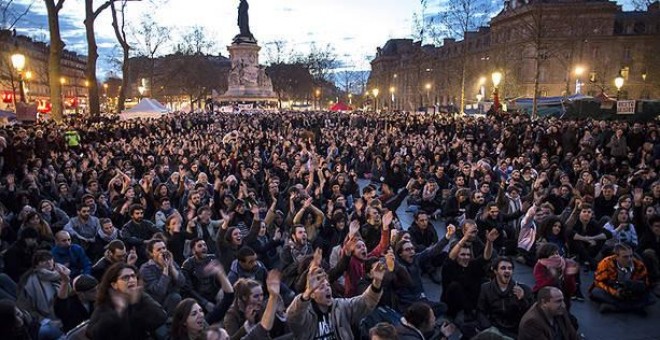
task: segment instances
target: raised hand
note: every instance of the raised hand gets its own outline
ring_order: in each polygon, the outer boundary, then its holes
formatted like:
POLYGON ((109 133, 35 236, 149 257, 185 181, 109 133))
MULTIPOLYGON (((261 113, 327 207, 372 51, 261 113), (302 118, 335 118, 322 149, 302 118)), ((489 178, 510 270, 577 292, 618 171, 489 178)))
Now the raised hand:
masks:
POLYGON ((360 228, 360 224, 358 220, 353 220, 349 225, 349 233, 350 237, 352 237, 358 233, 360 228))
POLYGON ((386 272, 386 267, 383 263, 377 262, 372 268, 370 272, 370 275, 372 279, 372 283, 376 288, 380 288, 380 286, 382 282, 386 272))
POLYGON ((446 231, 445 238, 449 240, 454 235, 456 231, 456 227, 452 224, 449 224, 446 229, 446 231))
POLYGON ((492 229, 487 233, 486 237, 488 242, 494 242, 500 235, 499 231, 496 229, 492 229))
POLYGON ((308 299, 316 290, 322 287, 322 286, 327 279, 327 275, 323 269, 318 267, 310 267, 307 277, 307 282, 306 289, 304 293, 308 299))
POLYGON ((518 300, 520 300, 524 298, 524 292, 523 288, 519 286, 517 282, 516 282, 514 287, 512 291, 518 300))
POLYGON ((281 275, 280 271, 275 269, 270 271, 269 270, 266 280, 266 284, 269 295, 274 296, 280 296, 281 275))
POLYGON ((387 231, 391 225, 392 222, 394 218, 393 212, 389 211, 383 215, 382 220, 382 224, 383 228, 381 228, 385 231, 387 231))
POLYGON ((322 255, 322 250, 321 248, 317 248, 314 253, 313 256, 313 258, 310 264, 310 270, 313 268, 319 268, 321 267, 322 255))

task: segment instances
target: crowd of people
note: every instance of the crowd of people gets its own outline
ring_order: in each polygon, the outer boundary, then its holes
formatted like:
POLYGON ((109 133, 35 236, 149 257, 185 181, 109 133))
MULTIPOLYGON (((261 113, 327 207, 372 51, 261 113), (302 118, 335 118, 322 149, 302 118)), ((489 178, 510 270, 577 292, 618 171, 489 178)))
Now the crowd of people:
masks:
POLYGON ((169 115, 156 120, 119 121, 113 118, 72 118, 64 124, 45 122, 0 130, 0 328, 5 339, 235 339, 536 339, 579 339, 579 319, 571 313, 571 305, 588 297, 604 312, 643 313, 660 292, 660 144, 657 122, 532 119, 524 114, 496 114, 482 118, 392 113, 307 113, 229 114, 198 113, 169 115), (514 279, 515 266, 532 266, 535 284, 529 286, 514 279), (428 294, 424 276, 441 286, 441 294, 428 294), (582 270, 595 278, 591 286, 581 285, 582 270))

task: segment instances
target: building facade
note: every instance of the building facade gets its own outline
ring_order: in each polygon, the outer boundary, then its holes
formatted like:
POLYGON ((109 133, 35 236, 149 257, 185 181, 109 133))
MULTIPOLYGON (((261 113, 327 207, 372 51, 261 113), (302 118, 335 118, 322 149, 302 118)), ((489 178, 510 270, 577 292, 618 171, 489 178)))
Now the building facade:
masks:
MULTIPOLYGON (((0 109, 13 110, 14 106, 14 99, 19 100, 19 76, 11 62, 11 54, 20 53, 25 56, 26 62, 24 73, 24 85, 27 102, 36 102, 40 111, 45 112, 49 111, 50 100, 48 64, 49 46, 45 43, 36 41, 24 36, 14 36, 13 32, 8 30, 0 30, 0 90, 3 99, 0 105, 0 109)), ((62 55, 61 64, 61 78, 60 82, 65 105, 65 110, 71 112, 84 111, 87 105, 87 89, 85 81, 85 72, 87 64, 86 57, 70 51, 65 50, 62 55)))
POLYGON ((466 34, 463 40, 445 39, 441 46, 423 45, 410 39, 393 39, 377 50, 377 56, 371 61, 372 71, 369 81, 369 89, 379 88, 379 106, 403 110, 411 110, 432 105, 460 107, 462 91, 466 107, 492 97, 494 88, 490 75, 497 70, 503 75, 498 91, 501 98, 533 97, 535 87, 539 96, 559 96, 577 93, 595 96, 604 93, 609 96, 634 99, 645 98, 660 98, 660 70, 657 66, 660 59, 660 2, 653 3, 645 11, 627 12, 615 3, 607 0, 505 0, 503 10, 491 19, 489 26, 466 34), (624 86, 618 92, 613 80, 620 74, 624 79, 624 86))

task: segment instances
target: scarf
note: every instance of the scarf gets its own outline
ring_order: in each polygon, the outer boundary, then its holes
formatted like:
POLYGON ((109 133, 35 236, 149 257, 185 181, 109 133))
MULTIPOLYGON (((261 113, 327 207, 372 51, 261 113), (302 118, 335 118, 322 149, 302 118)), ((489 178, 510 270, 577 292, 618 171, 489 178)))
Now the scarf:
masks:
POLYGON ((99 228, 97 232, 97 236, 105 242, 109 243, 110 242, 118 238, 118 229, 114 228, 112 234, 110 235, 109 236, 104 233, 102 228, 99 228))
POLYGON ((33 307, 39 318, 47 318, 56 319, 52 308, 54 299, 60 284, 60 277, 57 272, 45 269, 38 269, 33 271, 27 278, 22 293, 25 294, 26 298, 33 307))
POLYGON ((364 265, 363 261, 354 256, 352 256, 350 260, 349 265, 347 272, 347 275, 345 275, 345 288, 344 297, 352 297, 357 295, 357 291, 358 285, 359 280, 365 276, 365 272, 364 265))
POLYGON ((555 277, 559 279, 563 278, 566 267, 566 262, 564 258, 559 255, 553 255, 548 258, 542 259, 537 260, 549 270, 553 277, 555 277))

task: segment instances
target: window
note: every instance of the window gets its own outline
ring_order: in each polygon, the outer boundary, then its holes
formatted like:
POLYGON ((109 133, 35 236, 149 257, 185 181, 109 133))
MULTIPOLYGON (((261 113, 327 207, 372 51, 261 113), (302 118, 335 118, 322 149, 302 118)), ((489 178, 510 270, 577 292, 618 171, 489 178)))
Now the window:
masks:
POLYGON ((629 77, 629 67, 623 67, 620 71, 622 77, 627 81, 629 77))

